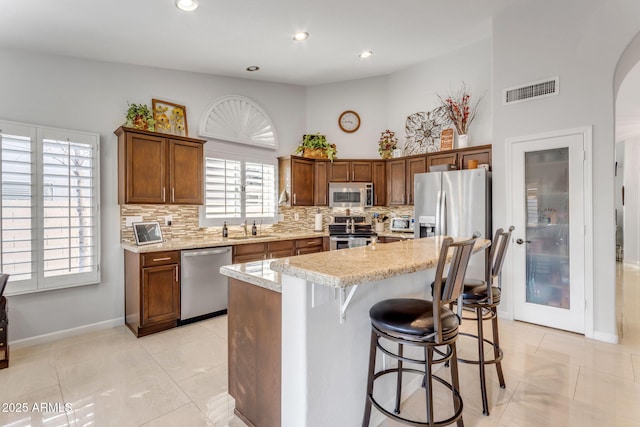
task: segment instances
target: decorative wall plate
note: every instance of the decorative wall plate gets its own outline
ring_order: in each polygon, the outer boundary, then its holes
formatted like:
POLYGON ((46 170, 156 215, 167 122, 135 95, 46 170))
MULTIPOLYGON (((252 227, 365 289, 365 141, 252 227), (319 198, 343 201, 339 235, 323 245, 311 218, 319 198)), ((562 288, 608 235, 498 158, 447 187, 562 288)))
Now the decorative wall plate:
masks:
POLYGON ((420 112, 412 114, 407 117, 405 128, 406 132, 406 139, 403 151, 403 155, 409 155, 436 152, 440 150, 440 134, 442 130, 449 125, 449 120, 443 107, 438 107, 429 112, 420 112))
POLYGON ((274 149, 277 149, 277 139, 275 129, 269 116, 256 102, 246 97, 237 95, 228 95, 216 99, 207 109, 201 118, 199 133, 202 137, 206 137, 274 149))

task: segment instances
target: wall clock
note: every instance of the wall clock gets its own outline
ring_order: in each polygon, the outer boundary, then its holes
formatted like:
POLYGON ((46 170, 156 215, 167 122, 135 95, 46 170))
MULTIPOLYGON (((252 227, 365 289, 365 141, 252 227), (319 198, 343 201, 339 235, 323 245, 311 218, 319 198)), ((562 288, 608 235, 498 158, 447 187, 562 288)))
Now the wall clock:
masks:
POLYGON ((339 117, 338 122, 341 130, 345 132, 350 133, 357 131, 360 126, 360 117, 356 112, 351 110, 347 110, 342 113, 339 117))

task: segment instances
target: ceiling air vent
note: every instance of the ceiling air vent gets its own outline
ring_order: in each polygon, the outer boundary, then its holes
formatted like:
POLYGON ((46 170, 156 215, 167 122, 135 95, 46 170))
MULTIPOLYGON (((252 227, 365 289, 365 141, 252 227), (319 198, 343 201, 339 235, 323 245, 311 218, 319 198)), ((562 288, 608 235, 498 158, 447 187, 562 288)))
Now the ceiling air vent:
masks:
POLYGON ((504 90, 503 105, 527 101, 534 99, 556 95, 559 93, 559 77, 555 77, 548 79, 531 83, 522 86, 506 89, 504 90))

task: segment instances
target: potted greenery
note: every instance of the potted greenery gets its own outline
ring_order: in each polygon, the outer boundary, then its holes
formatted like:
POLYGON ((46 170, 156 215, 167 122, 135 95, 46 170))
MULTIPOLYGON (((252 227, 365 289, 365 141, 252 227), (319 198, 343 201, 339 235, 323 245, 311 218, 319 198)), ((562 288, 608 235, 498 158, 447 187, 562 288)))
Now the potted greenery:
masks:
POLYGON ((129 107, 127 111, 126 120, 124 126, 139 129, 153 131, 155 130, 155 120, 151 111, 146 104, 134 104, 128 103, 129 107))
POLYGON ((301 153, 304 157, 313 158, 327 158, 332 161, 334 160, 337 154, 336 144, 329 144, 325 136, 318 133, 314 134, 306 134, 304 135, 301 143, 296 150, 296 153, 301 153))

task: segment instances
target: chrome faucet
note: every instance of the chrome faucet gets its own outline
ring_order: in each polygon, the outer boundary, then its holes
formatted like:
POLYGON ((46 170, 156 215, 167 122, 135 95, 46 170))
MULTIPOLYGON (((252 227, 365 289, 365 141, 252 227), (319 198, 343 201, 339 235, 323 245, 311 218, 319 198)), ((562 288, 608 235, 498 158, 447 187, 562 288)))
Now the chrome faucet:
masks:
POLYGON ((247 224, 247 220, 245 219, 240 225, 241 228, 243 228, 245 237, 248 236, 247 224))

